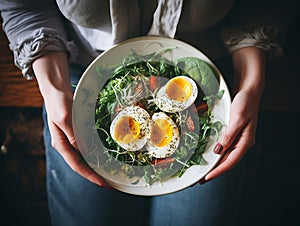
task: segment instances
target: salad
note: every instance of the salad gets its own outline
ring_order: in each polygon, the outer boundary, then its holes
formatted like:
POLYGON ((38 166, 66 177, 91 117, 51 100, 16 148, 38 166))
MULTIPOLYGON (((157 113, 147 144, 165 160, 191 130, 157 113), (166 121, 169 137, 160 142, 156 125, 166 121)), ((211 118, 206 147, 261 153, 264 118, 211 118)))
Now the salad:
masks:
POLYGON ((112 174, 121 174, 130 179, 134 185, 142 180, 147 184, 151 185, 156 182, 161 182, 174 177, 181 177, 190 166, 207 164, 203 154, 207 147, 210 137, 217 139, 223 124, 219 121, 214 120, 212 110, 217 100, 222 98, 224 91, 219 91, 219 81, 213 68, 203 60, 191 57, 180 58, 172 61, 163 55, 173 49, 168 49, 146 55, 140 55, 133 51, 125 58, 121 64, 107 67, 97 67, 97 72, 100 80, 106 74, 111 74, 111 78, 107 81, 99 93, 95 108, 95 123, 98 135, 104 147, 101 153, 100 163, 104 170, 112 174))

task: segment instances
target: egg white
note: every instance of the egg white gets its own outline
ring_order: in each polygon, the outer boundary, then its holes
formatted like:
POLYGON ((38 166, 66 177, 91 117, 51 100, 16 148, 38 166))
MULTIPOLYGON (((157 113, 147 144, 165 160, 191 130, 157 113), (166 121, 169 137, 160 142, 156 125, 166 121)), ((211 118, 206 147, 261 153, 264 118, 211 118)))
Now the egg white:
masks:
POLYGON ((151 128, 151 120, 150 116, 146 110, 137 106, 129 106, 122 110, 113 120, 110 127, 110 134, 113 139, 117 142, 119 146, 129 151, 135 151, 139 150, 144 147, 145 143, 146 144, 150 134, 151 128), (136 138, 131 142, 127 143, 118 141, 115 136, 115 131, 116 125, 119 119, 120 119, 127 116, 132 117, 135 121, 139 123, 140 127, 140 133, 138 137, 136 138))
POLYGON ((146 148, 149 154, 154 157, 157 158, 165 158, 171 155, 175 152, 178 147, 180 139, 179 131, 178 128, 172 119, 164 113, 163 112, 160 112, 153 114, 152 119, 153 124, 156 120, 161 119, 166 120, 172 127, 172 138, 170 142, 165 146, 161 147, 158 147, 149 139, 146 145, 146 148))
POLYGON ((172 113, 183 111, 192 105, 196 99, 198 94, 198 89, 196 84, 194 80, 186 76, 179 76, 174 78, 179 78, 177 77, 183 78, 192 85, 192 93, 190 97, 185 101, 180 102, 172 99, 167 95, 166 90, 168 83, 172 81, 172 79, 167 82, 164 86, 160 88, 156 95, 154 100, 156 104, 162 111, 172 113))

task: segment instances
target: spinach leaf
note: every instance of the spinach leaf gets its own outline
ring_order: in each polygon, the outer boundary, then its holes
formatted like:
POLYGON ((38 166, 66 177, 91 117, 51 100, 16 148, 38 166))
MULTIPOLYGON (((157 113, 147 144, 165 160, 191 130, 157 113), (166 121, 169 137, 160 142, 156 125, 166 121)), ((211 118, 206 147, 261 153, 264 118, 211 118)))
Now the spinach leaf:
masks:
POLYGON ((184 58, 180 58, 175 61, 175 65, 179 68, 184 71, 198 83, 205 95, 210 95, 216 93, 219 88, 219 78, 216 73, 215 69, 205 61, 198 58, 192 57, 182 57, 184 58))

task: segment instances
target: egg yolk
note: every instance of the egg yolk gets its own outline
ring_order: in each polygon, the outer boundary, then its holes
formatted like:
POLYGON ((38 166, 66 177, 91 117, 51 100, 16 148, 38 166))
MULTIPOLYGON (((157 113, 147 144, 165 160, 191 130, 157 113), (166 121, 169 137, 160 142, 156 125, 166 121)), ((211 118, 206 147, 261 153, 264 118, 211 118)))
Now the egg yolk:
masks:
POLYGON ((184 102, 187 101, 192 94, 192 90, 193 88, 190 82, 183 78, 173 78, 173 79, 169 81, 166 88, 166 92, 170 99, 180 102, 184 102))
POLYGON ((152 127, 152 129, 150 139, 153 145, 157 147, 163 147, 167 145, 171 142, 172 138, 172 125, 166 120, 162 119, 158 119, 156 120, 155 120, 154 124, 152 127))
POLYGON ((126 116, 121 118, 116 122, 114 134, 117 141, 120 142, 128 144, 128 143, 132 142, 138 138, 140 133, 140 124, 133 118, 129 116, 126 116))

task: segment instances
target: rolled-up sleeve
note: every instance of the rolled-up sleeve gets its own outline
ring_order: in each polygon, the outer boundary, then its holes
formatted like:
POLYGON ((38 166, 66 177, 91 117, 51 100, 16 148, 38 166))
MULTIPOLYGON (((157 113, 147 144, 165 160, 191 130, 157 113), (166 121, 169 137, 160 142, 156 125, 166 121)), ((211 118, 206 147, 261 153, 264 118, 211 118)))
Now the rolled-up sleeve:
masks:
POLYGON ((271 26, 261 26, 252 30, 234 29, 227 29, 223 34, 222 38, 225 46, 230 54, 234 53, 236 51, 241 48, 254 46, 263 50, 268 53, 269 59, 280 58, 283 54, 283 47, 282 49, 283 41, 283 35, 277 27, 271 26))
POLYGON ((254 0, 252 1, 238 1, 226 20, 221 35, 222 40, 229 53, 231 54, 241 48, 252 46, 259 48, 267 52, 270 59, 281 57, 284 55, 284 46, 286 31, 293 18, 299 13, 295 4, 295 1, 260 1, 254 0))
POLYGON ((0 0, 0 6, 1 16, 3 20, 3 29, 7 36, 9 41, 9 46, 13 53, 16 66, 21 69, 23 76, 28 79, 34 78, 34 74, 31 65, 34 60, 48 52, 53 51, 63 51, 68 52, 71 61, 76 57, 76 47, 74 43, 68 40, 63 19, 57 6, 55 1, 50 0, 38 1, 33 0, 25 1, 17 0, 19 1, 0 0))

